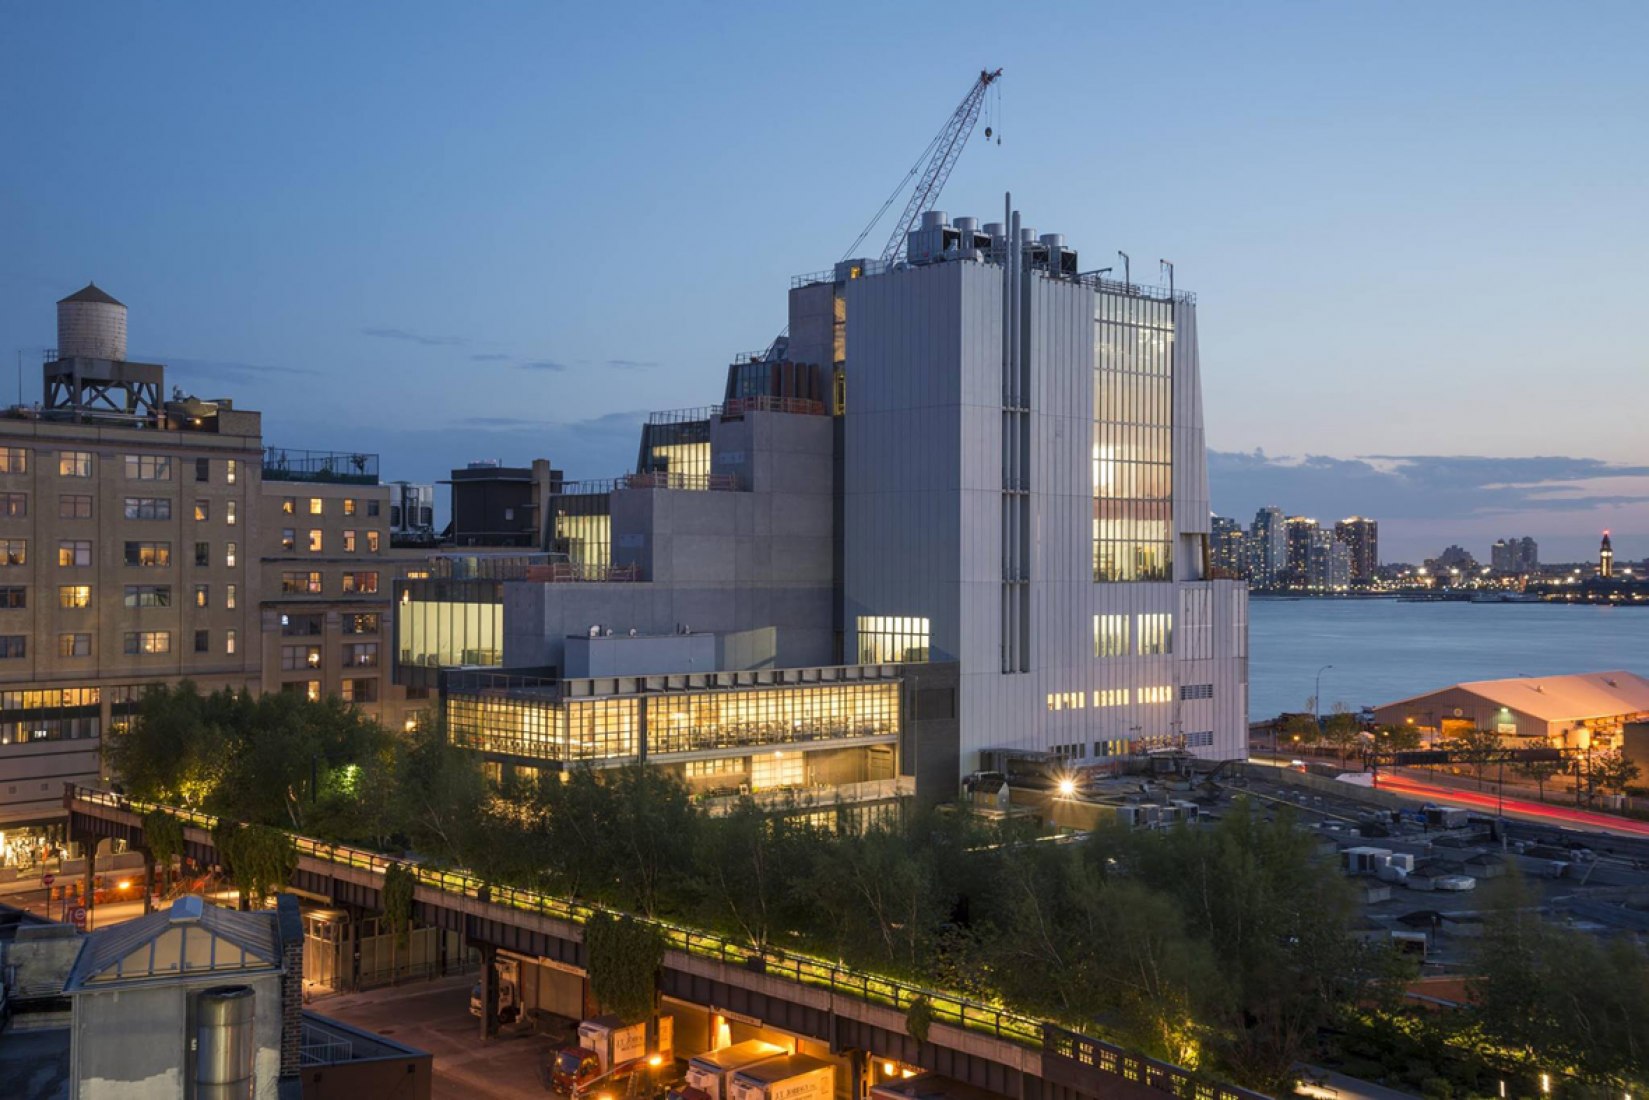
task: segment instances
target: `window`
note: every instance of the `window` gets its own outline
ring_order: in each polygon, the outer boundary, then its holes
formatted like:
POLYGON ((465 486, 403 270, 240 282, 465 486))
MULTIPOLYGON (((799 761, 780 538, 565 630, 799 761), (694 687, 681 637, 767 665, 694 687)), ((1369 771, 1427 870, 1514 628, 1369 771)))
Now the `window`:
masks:
POLYGON ((1056 711, 1078 709, 1083 709, 1086 705, 1087 699, 1085 691, 1051 693, 1046 696, 1046 706, 1049 711, 1056 711))
POLYGON ((229 526, 234 526, 238 523, 237 505, 236 501, 231 500, 225 502, 225 523, 229 526))
POLYGON ((321 636, 324 630, 324 615, 320 613, 311 614, 282 614, 280 620, 282 637, 298 637, 321 636))
POLYGON ((236 608, 237 600, 237 586, 229 583, 226 587, 226 600, 225 605, 226 609, 232 610, 236 608))
POLYGON ((1111 657, 1127 655, 1129 651, 1129 623, 1128 616, 1119 614, 1094 615, 1094 657, 1111 657))
POLYGON ((1214 698, 1214 686, 1210 684, 1199 684, 1197 685, 1181 685, 1179 696, 1181 700, 1189 700, 1210 699, 1214 698))
POLYGON ((128 608, 145 608, 154 607, 163 608, 171 606, 171 587, 164 585, 124 585, 123 600, 124 606, 128 608))
POLYGON ((198 567, 207 567, 210 563, 210 543, 205 541, 196 541, 194 545, 194 564, 198 567))
POLYGON ((235 567, 238 559, 238 547, 236 542, 230 541, 225 544, 225 566, 231 568, 235 567))
POLYGON ((1173 388, 1174 303, 1115 292, 1096 295, 1091 447, 1093 579, 1097 582, 1165 581, 1171 579, 1173 388))
POLYGON ((352 529, 347 529, 342 532, 343 550, 346 553, 354 553, 356 549, 356 531, 352 529))
POLYGON ((1141 687, 1138 692, 1138 701, 1143 704, 1167 703, 1172 701, 1174 692, 1171 686, 1165 686, 1141 687))
POLYGON ((289 528, 283 528, 281 532, 281 547, 285 550, 291 550, 295 548, 295 529, 289 528))
POLYGON ((128 655, 169 654, 171 647, 170 633, 165 631, 142 631, 140 632, 126 632, 123 641, 123 652, 128 655))
POLYGON ((238 460, 232 458, 227 460, 226 465, 226 483, 232 485, 237 483, 238 477, 238 460))
POLYGON ((27 588, 19 586, 0 587, 0 609, 21 609, 27 607, 27 588))
POLYGON ((380 501, 373 499, 365 500, 366 514, 369 517, 377 517, 380 513, 380 501))
POLYGON ((88 540, 60 540, 58 548, 58 566, 63 567, 89 567, 92 563, 92 542, 88 540))
POLYGON ((27 507, 28 497, 26 493, 5 493, 0 495, 0 514, 9 517, 23 517, 27 515, 27 507))
POLYGON ((358 704, 378 702, 378 681, 374 679, 343 679, 341 687, 341 696, 345 701, 358 704))
POLYGON ((59 453, 59 475, 63 477, 88 478, 92 476, 93 456, 90 451, 66 450, 59 453))
POLYGON ((324 514, 324 502, 323 498, 309 498, 308 503, 308 514, 318 516, 324 514))
POLYGON ((303 695, 309 702, 318 702, 321 698, 320 681, 294 681, 281 684, 281 690, 285 693, 303 695))
POLYGON ((208 608, 210 604, 209 591, 210 586, 207 584, 195 584, 193 587, 193 599, 194 605, 198 608, 208 608))
POLYGON ((28 472, 28 452, 25 448, 11 447, 0 447, 0 474, 23 474, 28 472))
POLYGON ((63 657, 86 657, 91 655, 91 633, 60 633, 58 637, 58 656, 63 657))
POLYGON ((378 581, 379 575, 375 570, 365 572, 345 572, 342 577, 342 592, 351 593, 374 594, 378 592, 378 581))
POLYGON ((26 657, 27 635, 5 635, 0 637, 0 659, 21 659, 26 657))
POLYGON ((361 613, 351 615, 347 614, 342 617, 342 634, 375 634, 379 632, 380 626, 380 616, 376 613, 361 613))
POLYGON ((313 572, 282 572, 282 594, 322 594, 322 576, 319 571, 313 572))
POLYGON ((1142 655, 1172 654, 1172 616, 1168 614, 1139 614, 1137 620, 1138 653, 1142 655))
POLYGON ((1097 708, 1125 706, 1129 705, 1131 696, 1130 688, 1114 688, 1093 691, 1093 706, 1097 708))
MULTIPOLYGON (((27 560, 27 539, 0 539, 0 566, 18 566, 25 565, 27 560)), ((84 544, 87 548, 87 564, 89 564, 90 542, 84 544)))
POLYGON ((124 499, 124 518, 131 520, 171 520, 171 502, 169 498, 133 498, 129 497, 124 499))
POLYGON ((210 653, 210 639, 208 630, 201 629, 194 632, 194 653, 210 653))
POLYGON ((194 460, 195 470, 195 481, 202 483, 209 482, 210 478, 210 460, 206 458, 197 458, 194 460))
POLYGON ((345 498, 342 503, 342 511, 344 516, 352 516, 356 514, 356 500, 353 498, 345 498))
POLYGON ((67 609, 83 609, 91 606, 91 585, 63 585, 58 587, 59 603, 60 608, 67 609))
POLYGON ((124 545, 124 563, 129 566, 156 567, 166 567, 170 565, 170 542, 127 541, 124 545))
POLYGON ((237 647, 237 633, 235 629, 228 629, 225 633, 225 653, 228 655, 235 655, 237 647))
POLYGON ((318 529, 311 529, 308 533, 307 543, 309 552, 313 553, 322 551, 323 545, 323 532, 318 529))
POLYGON ((210 502, 206 500, 195 500, 194 509, 194 519, 198 522, 204 522, 210 520, 210 502))
POLYGON ((81 519, 92 518, 92 496, 80 494, 60 495, 59 502, 59 517, 65 519, 81 519))
POLYGON ((318 645, 287 645, 281 647, 281 670, 286 671, 300 670, 320 667, 322 659, 322 647, 318 645))
POLYGON ((288 497, 282 499, 281 510, 283 514, 290 515, 295 514, 296 508, 296 499, 288 497))
POLYGON ((1208 585, 1188 585, 1181 590, 1179 651, 1182 657, 1189 660, 1208 659, 1213 658, 1212 591, 1208 585))
POLYGON ((368 552, 375 553, 379 552, 380 546, 380 533, 376 530, 369 530, 366 535, 367 548, 368 552))
POLYGON ((878 616, 859 616, 857 620, 858 664, 927 662, 929 658, 930 619, 923 617, 878 616))
POLYGON ((126 477, 133 480, 170 481, 172 460, 169 456, 155 455, 125 455, 124 460, 126 477))
POLYGON ((378 667, 379 644, 375 642, 367 643, 351 643, 343 646, 343 667, 378 667))

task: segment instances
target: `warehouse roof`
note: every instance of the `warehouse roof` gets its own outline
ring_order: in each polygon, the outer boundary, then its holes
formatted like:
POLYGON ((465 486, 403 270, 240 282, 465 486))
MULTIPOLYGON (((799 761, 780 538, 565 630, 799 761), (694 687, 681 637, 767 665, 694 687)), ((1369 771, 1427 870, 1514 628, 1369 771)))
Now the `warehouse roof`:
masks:
POLYGON ((1449 690, 1464 690, 1505 707, 1547 721, 1580 720, 1649 712, 1649 679, 1626 671, 1614 670, 1599 672, 1541 677, 1523 677, 1460 683, 1388 704, 1380 709, 1412 703, 1449 690))

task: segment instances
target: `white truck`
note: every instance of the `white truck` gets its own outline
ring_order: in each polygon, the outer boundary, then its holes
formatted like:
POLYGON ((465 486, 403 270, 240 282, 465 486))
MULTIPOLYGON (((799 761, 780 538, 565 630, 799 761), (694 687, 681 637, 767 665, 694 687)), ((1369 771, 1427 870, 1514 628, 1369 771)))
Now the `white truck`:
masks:
POLYGON ((805 1055, 791 1055, 762 1061, 734 1072, 729 1083, 729 1100, 833 1100, 835 1067, 831 1063, 805 1055))
POLYGON ((729 1100, 728 1085, 733 1074, 740 1070, 788 1053, 783 1047, 760 1040, 749 1040, 719 1049, 704 1052, 690 1059, 686 1072, 686 1084, 702 1091, 711 1100, 729 1100))
POLYGON ((616 1016, 608 1015, 585 1020, 578 1025, 578 1040, 580 1046, 595 1053, 600 1063, 600 1071, 605 1072, 621 1063, 643 1057, 646 1053, 647 1024, 643 1022, 626 1025, 616 1016))

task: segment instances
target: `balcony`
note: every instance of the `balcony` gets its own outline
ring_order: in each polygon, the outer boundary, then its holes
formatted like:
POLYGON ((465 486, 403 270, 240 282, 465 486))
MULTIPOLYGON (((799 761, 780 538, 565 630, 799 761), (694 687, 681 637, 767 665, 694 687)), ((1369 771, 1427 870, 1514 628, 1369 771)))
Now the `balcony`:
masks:
POLYGON ((268 481, 345 484, 350 485, 377 485, 379 481, 379 458, 378 454, 351 452, 323 452, 270 447, 265 450, 262 466, 262 477, 268 481))

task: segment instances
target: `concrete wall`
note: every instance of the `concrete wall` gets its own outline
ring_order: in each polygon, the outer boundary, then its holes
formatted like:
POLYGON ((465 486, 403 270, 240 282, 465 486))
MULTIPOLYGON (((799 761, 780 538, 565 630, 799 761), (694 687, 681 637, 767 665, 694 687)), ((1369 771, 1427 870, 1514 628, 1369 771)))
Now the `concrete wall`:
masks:
POLYGON ((717 669, 718 638, 710 634, 630 636, 626 632, 596 638, 577 636, 565 638, 562 676, 572 678, 664 674, 689 671, 703 672, 717 669))

